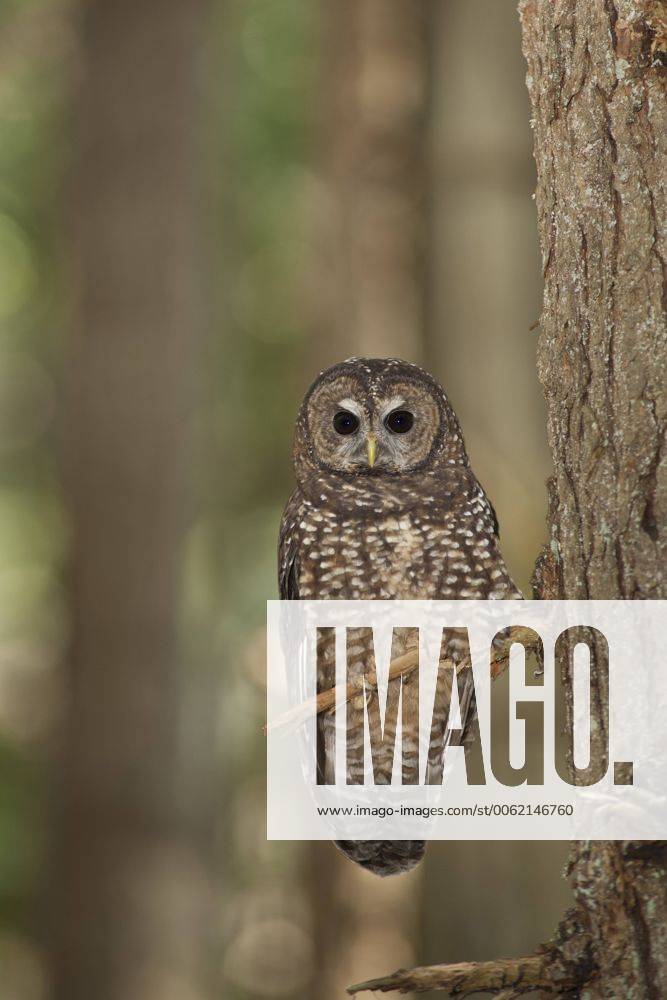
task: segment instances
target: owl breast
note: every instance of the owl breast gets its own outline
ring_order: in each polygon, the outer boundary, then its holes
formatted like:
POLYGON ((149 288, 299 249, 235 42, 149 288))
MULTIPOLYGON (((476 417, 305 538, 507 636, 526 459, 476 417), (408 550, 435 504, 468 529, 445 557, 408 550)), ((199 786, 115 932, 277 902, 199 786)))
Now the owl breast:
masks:
POLYGON ((467 511, 458 510, 455 516, 439 510, 435 518, 431 512, 418 510, 367 518, 351 518, 337 512, 312 508, 305 510, 300 523, 301 536, 299 578, 299 594, 304 599, 441 599, 507 597, 514 596, 503 566, 499 559, 491 525, 479 502, 472 501, 467 511))
POLYGON ((300 562, 299 589, 302 598, 335 599, 407 599, 428 596, 423 593, 424 582, 420 565, 423 553, 423 534, 413 519, 406 515, 399 517, 390 516, 375 520, 345 518, 328 512, 313 511, 302 523, 303 537, 300 562))

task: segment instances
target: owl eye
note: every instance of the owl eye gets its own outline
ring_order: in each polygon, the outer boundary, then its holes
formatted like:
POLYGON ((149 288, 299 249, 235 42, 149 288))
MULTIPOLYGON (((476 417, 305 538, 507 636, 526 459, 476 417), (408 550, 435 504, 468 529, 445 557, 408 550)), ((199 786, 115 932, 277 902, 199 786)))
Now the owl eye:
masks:
POLYGON ((398 409, 391 412, 385 419, 384 424, 391 432, 400 434, 408 432, 413 427, 414 417, 410 411, 398 409))
POLYGON ((348 411, 342 410, 335 414, 333 421, 334 428, 338 434, 347 435, 355 433, 359 427, 359 419, 352 413, 348 411))

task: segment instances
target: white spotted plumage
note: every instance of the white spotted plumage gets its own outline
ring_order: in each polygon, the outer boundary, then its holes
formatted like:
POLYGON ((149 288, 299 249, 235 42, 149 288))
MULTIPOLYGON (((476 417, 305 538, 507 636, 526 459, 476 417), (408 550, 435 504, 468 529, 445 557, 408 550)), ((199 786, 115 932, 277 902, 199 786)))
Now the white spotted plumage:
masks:
MULTIPOLYGON (((280 532, 279 561, 280 594, 285 599, 502 599, 522 596, 511 579, 499 548, 495 512, 470 467, 458 421, 443 391, 431 376, 414 365, 392 359, 351 359, 320 374, 303 401, 297 421, 294 448, 297 487, 285 509, 280 532), (379 466, 364 464, 363 441, 346 442, 343 450, 332 429, 332 418, 342 399, 353 405, 359 431, 379 440, 379 466), (388 436, 386 413, 400 400, 414 418, 410 431, 398 443, 388 436)), ((424 842, 346 841, 338 846, 356 862, 381 875, 408 870, 423 856, 424 842)), ((325 749, 332 746, 331 719, 325 712, 319 718, 325 749)), ((371 652, 367 638, 360 637, 356 666, 360 673, 371 652)), ((415 642, 414 631, 401 630, 398 653, 415 642)), ((435 770, 443 747, 435 745, 428 757, 435 770)), ((358 736, 359 759, 353 767, 363 768, 363 743, 358 736)), ((407 728, 407 743, 417 746, 416 735, 407 728)), ((397 697, 396 681, 389 685, 388 699, 397 697)), ((328 676, 320 680, 332 684, 332 658, 328 676)), ((359 711, 360 734, 364 719, 359 711)))

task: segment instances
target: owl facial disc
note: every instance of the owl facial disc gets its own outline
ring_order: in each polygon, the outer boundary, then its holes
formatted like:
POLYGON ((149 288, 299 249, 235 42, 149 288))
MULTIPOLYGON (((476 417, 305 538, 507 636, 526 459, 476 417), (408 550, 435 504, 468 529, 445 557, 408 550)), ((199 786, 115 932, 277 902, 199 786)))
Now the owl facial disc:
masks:
MULTIPOLYGON (((309 392, 303 404, 298 431, 304 437, 313 466, 332 472, 377 476, 409 473, 428 464, 441 441, 447 412, 451 412, 443 392, 436 382, 420 369, 402 362, 377 360, 353 366, 346 362, 322 373, 309 392)), ((452 429, 455 433, 459 430, 454 420, 452 429)))

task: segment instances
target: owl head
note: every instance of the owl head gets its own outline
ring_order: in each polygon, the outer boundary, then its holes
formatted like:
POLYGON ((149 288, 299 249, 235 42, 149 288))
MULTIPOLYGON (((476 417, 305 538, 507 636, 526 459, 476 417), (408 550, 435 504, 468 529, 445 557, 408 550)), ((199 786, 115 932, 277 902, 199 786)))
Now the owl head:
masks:
POLYGON ((396 359, 370 359, 352 358, 321 372, 304 398, 297 422, 294 453, 297 478, 302 479, 316 470, 349 476, 394 477, 448 465, 468 465, 459 423, 443 390, 433 377, 415 365, 396 359))

